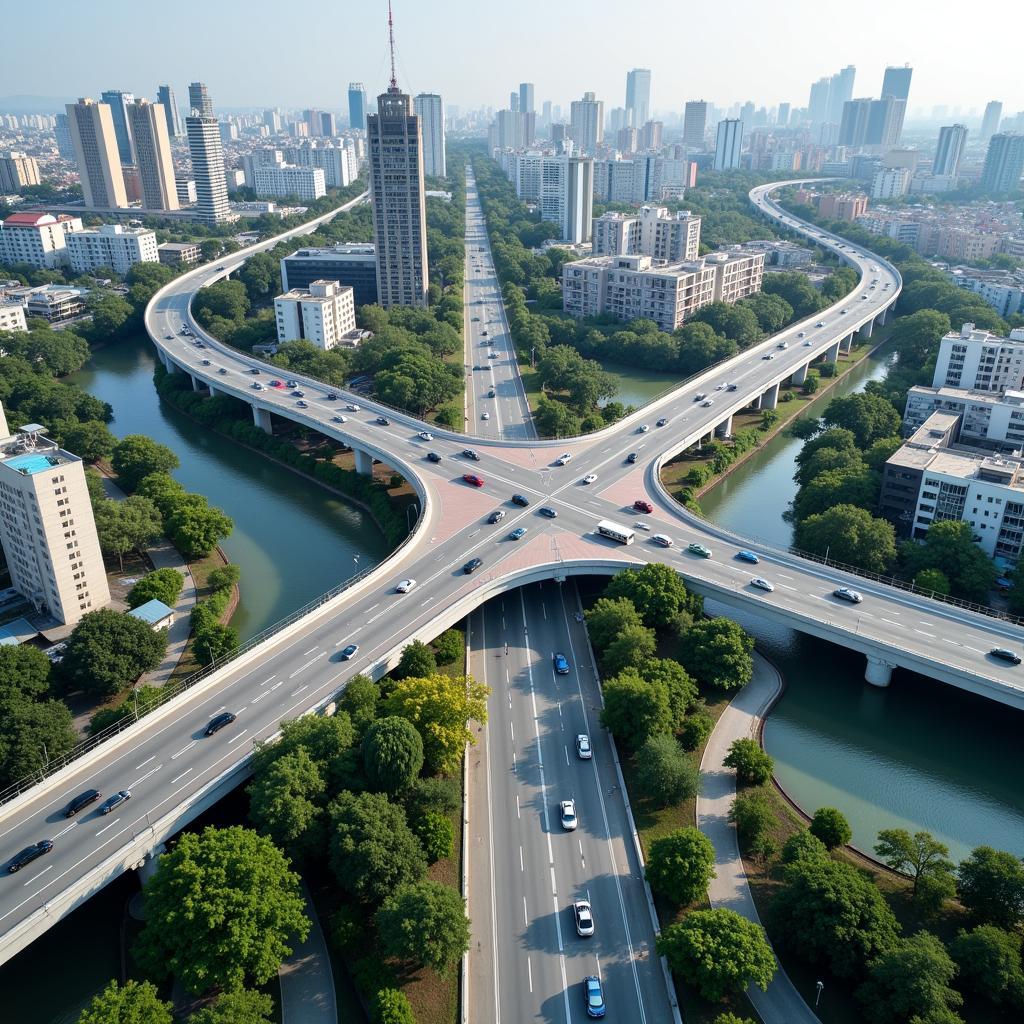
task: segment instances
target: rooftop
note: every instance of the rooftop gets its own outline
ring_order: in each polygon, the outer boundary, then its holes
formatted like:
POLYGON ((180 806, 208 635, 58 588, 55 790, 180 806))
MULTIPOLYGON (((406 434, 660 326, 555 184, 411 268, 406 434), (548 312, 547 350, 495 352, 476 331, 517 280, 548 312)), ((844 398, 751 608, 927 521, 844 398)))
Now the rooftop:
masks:
POLYGON ((129 611, 129 615, 153 625, 161 622, 173 613, 173 609, 158 599, 153 599, 129 611))
POLYGON ((70 460, 58 450, 54 449, 46 452, 29 452, 0 460, 0 464, 25 475, 33 475, 37 473, 50 470, 60 465, 67 464, 70 460))

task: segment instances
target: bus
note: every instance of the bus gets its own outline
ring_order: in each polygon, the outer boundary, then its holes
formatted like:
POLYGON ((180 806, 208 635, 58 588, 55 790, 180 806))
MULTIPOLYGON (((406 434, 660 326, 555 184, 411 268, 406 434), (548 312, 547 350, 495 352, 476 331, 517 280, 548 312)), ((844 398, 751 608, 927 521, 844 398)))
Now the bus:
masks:
POLYGON ((602 536, 613 540, 623 544, 632 544, 635 539, 635 534, 633 530, 629 528, 607 520, 602 520, 597 525, 597 533, 602 536))

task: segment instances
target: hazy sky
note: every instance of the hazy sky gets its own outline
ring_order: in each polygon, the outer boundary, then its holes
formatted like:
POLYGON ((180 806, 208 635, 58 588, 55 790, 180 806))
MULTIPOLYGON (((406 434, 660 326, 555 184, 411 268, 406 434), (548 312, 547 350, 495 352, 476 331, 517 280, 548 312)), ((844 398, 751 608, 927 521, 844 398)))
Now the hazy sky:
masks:
MULTIPOLYGON (((990 98, 1003 100, 1005 114, 1024 108, 1020 0, 982 0, 966 7, 961 0, 895 0, 879 5, 839 4, 832 0, 726 0, 712 3, 652 0, 394 0, 399 83, 407 92, 438 92, 460 107, 507 106, 509 92, 521 79, 535 82, 537 107, 544 98, 563 104, 591 89, 610 107, 623 105, 625 72, 636 65, 653 69, 652 109, 679 110, 686 99, 702 97, 723 106, 748 99, 770 106, 782 101, 805 106, 810 82, 851 62, 858 68, 854 96, 878 95, 884 65, 909 63, 915 68, 909 107, 982 107, 990 98)), ((183 103, 191 80, 206 81, 217 106, 344 107, 347 82, 360 79, 373 96, 388 84, 386 0, 272 0, 46 0, 10 0, 3 4, 5 44, 0 70, 0 95, 95 96, 104 89, 118 88, 153 97, 158 84, 169 81, 183 103)))

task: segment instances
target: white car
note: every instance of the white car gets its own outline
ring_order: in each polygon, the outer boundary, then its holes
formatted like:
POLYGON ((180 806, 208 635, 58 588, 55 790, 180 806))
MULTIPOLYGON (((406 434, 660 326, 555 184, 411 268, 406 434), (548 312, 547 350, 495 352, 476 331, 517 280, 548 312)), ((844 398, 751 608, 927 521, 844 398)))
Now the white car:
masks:
POLYGON ((573 906, 574 920, 577 933, 580 937, 591 937, 594 933, 594 923, 591 906, 589 902, 585 900, 575 901, 573 906))
POLYGON ((581 480, 584 485, 589 485, 598 479, 596 474, 591 473, 587 475, 581 480))
POLYGON ((788 348, 788 342, 784 341, 778 342, 778 348, 784 350, 788 348))
POLYGON ((577 829, 578 822, 574 800, 571 799, 560 802, 560 819, 563 830, 570 831, 577 829))
POLYGON ((572 458, 572 454, 567 452, 561 455, 555 460, 555 464, 559 466, 565 466, 572 458))
POLYGON ((804 343, 804 347, 810 347, 814 344, 813 343, 812 339, 807 339, 804 343))
POLYGON ((396 588, 396 592, 402 594, 408 594, 416 585, 416 579, 405 579, 398 584, 396 588))
POLYGON ((650 525, 642 521, 637 521, 633 524, 634 528, 649 532, 651 528, 650 525))
POLYGON ((592 758, 592 748, 588 734, 578 734, 576 738, 576 747, 578 758, 586 760, 592 758))
POLYGON ((637 428, 637 433, 641 433, 641 434, 649 432, 650 428, 648 424, 643 424, 637 428))
POLYGON ((755 577, 750 580, 750 586, 768 592, 773 592, 775 588, 771 582, 759 577, 755 577))
POLYGON ((489 412, 483 412, 481 418, 483 420, 489 420, 490 416, 489 412))
POLYGON ((346 407, 347 411, 356 412, 360 411, 360 406, 353 403, 349 403, 346 407))
POLYGON ((338 415, 332 416, 332 422, 339 423, 347 423, 347 418, 343 415, 338 415))
POLYGON ((418 438, 425 441, 433 441, 433 436, 431 432, 425 431, 420 431, 417 435, 418 438))

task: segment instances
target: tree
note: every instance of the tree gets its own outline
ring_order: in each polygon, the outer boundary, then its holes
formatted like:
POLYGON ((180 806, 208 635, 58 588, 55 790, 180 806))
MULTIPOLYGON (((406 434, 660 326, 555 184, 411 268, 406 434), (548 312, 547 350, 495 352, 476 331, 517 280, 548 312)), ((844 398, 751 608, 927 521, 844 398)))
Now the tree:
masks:
POLYGON ((342 888, 366 903, 378 904, 403 885, 419 881, 426 871, 426 860, 419 841, 409 828, 404 810, 400 806, 390 803, 384 794, 364 793, 356 794, 344 791, 330 804, 330 864, 342 888))
POLYGON ((900 562, 908 574, 913 576, 925 568, 938 568, 945 574, 955 595, 969 600, 985 602, 997 576, 994 563, 974 541, 974 531, 969 523, 957 520, 946 520, 933 523, 929 528, 923 544, 910 541, 900 546, 900 562))
POLYGON ((347 713, 340 709, 334 716, 309 715, 281 723, 281 736, 274 742, 256 744, 254 755, 254 776, 258 778, 275 761, 291 753, 301 750, 306 752, 317 767, 325 781, 329 781, 332 769, 337 762, 350 748, 354 739, 354 729, 347 713))
POLYGON ((640 674, 651 683, 660 682, 664 684, 668 693, 672 719, 672 727, 674 731, 682 728, 687 712, 697 704, 698 693, 696 684, 681 665, 669 659, 649 658, 640 667, 640 674))
POLYGON ((657 941, 657 953, 666 957, 672 970, 697 989, 704 998, 715 1004, 730 995, 737 995, 752 983, 766 991, 776 969, 775 957, 761 927, 728 908, 692 911, 681 921, 666 928, 657 941))
POLYGON ((602 653, 602 662, 606 672, 615 673, 628 669, 635 669, 653 658, 656 651, 656 638, 653 630, 643 626, 626 626, 602 653))
POLYGON ((736 623, 724 617, 696 620, 687 634, 683 652, 683 663, 688 672, 698 680, 717 689, 728 690, 739 689, 749 681, 753 673, 753 639, 736 623))
POLYGON ((694 797, 699 790, 699 772, 697 766, 686 757, 675 738, 667 734, 657 734, 649 737, 637 753, 635 760, 637 790, 641 795, 659 807, 666 807, 694 797))
POLYGON ((580 417, 561 401, 549 398, 545 395, 541 395, 533 416, 534 425, 541 437, 573 437, 579 435, 582 429, 580 417))
POLYGON ((740 738, 732 742, 723 764, 736 770, 738 780, 744 783, 759 785, 767 782, 771 779, 775 761, 761 747, 757 741, 747 738, 740 738))
POLYGON ((453 663, 465 654, 466 646, 465 639, 461 631, 457 629, 448 629, 433 641, 433 645, 438 664, 447 665, 453 663))
POLYGON ((785 883, 775 896, 771 910, 774 935, 806 963, 825 965, 840 978, 854 978, 860 975, 868 962, 894 945, 899 929, 895 917, 872 879, 847 863, 826 858, 800 860, 785 867, 785 883))
POLYGON ((371 1018, 374 1024, 416 1024, 414 1013, 407 997, 401 990, 390 988, 379 990, 374 997, 371 1006, 371 1018))
POLYGON ((56 668, 56 674, 66 692, 80 692, 99 697, 111 696, 133 682, 143 673, 158 667, 166 651, 168 634, 163 630, 153 630, 150 625, 132 616, 107 609, 87 613, 75 627, 67 641, 62 662, 56 668))
POLYGON ((173 609, 183 588, 183 578, 181 572, 167 567, 150 572, 133 586, 127 597, 129 608, 135 608, 151 600, 159 600, 173 609))
POLYGON ((250 803, 249 815, 254 825, 294 858, 299 860, 318 851, 323 845, 324 831, 322 799, 326 786, 320 770, 304 748, 299 748, 280 757, 259 771, 248 788, 250 803))
POLYGON ((155 986, 148 982, 137 982, 129 979, 122 987, 117 981, 110 981, 103 992, 93 998, 89 1006, 84 1009, 78 1019, 78 1024, 174 1024, 171 1003, 160 1000, 155 986))
POLYGON ((896 557, 895 530, 890 522, 876 517, 866 510, 849 504, 838 504, 823 512, 811 515, 795 524, 794 545, 797 549, 881 574, 890 568, 896 557))
POLYGON ((277 973, 280 964, 292 951, 288 943, 294 937, 304 940, 309 930, 297 874, 289 870, 287 858, 268 839, 249 829, 236 826, 220 829, 208 826, 201 834, 183 832, 174 848, 161 858, 156 872, 144 887, 146 924, 132 952, 149 975, 161 979, 172 973, 191 992, 200 993, 216 986, 231 990, 241 988, 248 979, 262 985, 277 973))
POLYGON ((231 534, 235 523, 220 508, 212 507, 204 496, 197 494, 186 494, 175 506, 167 518, 165 525, 167 533, 175 547, 187 558, 198 558, 207 556, 220 541, 231 534))
POLYGON ((650 847, 646 869, 646 877, 653 891, 678 906, 686 906, 705 897, 710 882, 715 876, 714 866, 715 852, 710 840, 696 828, 688 827, 674 831, 653 841, 650 847))
POLYGON ((12 645, 0 645, 0 697, 5 698, 13 696, 32 698, 41 697, 48 692, 51 667, 50 661, 40 649, 26 645, 12 645))
POLYGON ((358 675, 349 680, 338 701, 338 707, 347 713, 357 734, 363 734, 376 717, 377 705, 380 700, 380 687, 366 676, 358 675))
POLYGON ((788 838, 783 846, 781 856, 783 863, 790 864, 809 859, 828 859, 828 850, 824 843, 807 829, 802 829, 788 838))
POLYGON ((864 508, 874 507, 877 502, 878 488, 878 474, 858 460, 857 464, 843 469, 825 470, 804 486, 800 488, 792 503, 792 518, 798 522, 812 515, 824 513, 834 506, 847 505, 864 508))
POLYGON ((864 391, 830 400, 823 417, 826 426, 836 426, 850 430, 856 438, 858 447, 866 450, 875 440, 899 435, 901 423, 900 415, 889 402, 879 396, 864 391))
POLYGON ((406 719, 395 715, 376 720, 369 728, 363 740, 364 769, 371 789, 393 795, 400 793, 409 787, 419 774, 424 762, 423 743, 415 727, 406 719))
POLYGON ((954 864, 949 859, 949 848, 926 831, 917 831, 913 836, 905 829, 886 829, 880 831, 874 850, 881 860, 894 870, 910 876, 912 883, 912 899, 916 901, 922 881, 931 880, 934 888, 937 883, 943 890, 946 898, 955 894, 954 864))
POLYGON ((957 870, 959 898, 977 920, 1008 929, 1016 928, 1024 919, 1024 863, 1012 854, 985 846, 978 846, 960 864, 957 870))
POLYGON ((92 315, 92 321, 90 335, 97 341, 108 339, 119 331, 132 315, 133 311, 130 303, 119 295, 109 292, 95 292, 89 298, 88 307, 92 315))
POLYGON ((951 593, 951 585, 949 579, 941 569, 935 568, 926 568, 921 570, 915 575, 913 580, 914 586, 923 591, 938 595, 946 596, 951 593))
POLYGON ((714 728, 714 721, 709 713, 703 709, 699 709, 687 715, 679 730, 678 737, 679 741, 685 750, 693 751, 703 745, 711 734, 714 728))
POLYGON ((454 829, 450 819, 447 815, 431 810, 414 815, 411 825, 414 833, 420 841, 428 860, 432 864, 442 859, 452 856, 454 849, 454 829))
POLYGON ((406 646, 403 650, 398 664, 392 673, 392 678, 401 679, 411 677, 425 677, 437 672, 437 664, 434 654, 428 646, 419 640, 414 640, 406 646))
POLYGON ((848 844, 852 837, 852 831, 846 818, 838 809, 831 807, 821 807, 814 813, 809 828, 810 833, 820 840, 825 846, 829 850, 848 844))
POLYGON ((143 435, 133 434, 124 437, 115 447, 112 458, 112 466, 122 487, 130 491, 134 491, 139 482, 146 476, 153 473, 169 473, 180 465, 178 458, 171 449, 143 435))
POLYGON ((221 994, 213 1005, 202 1008, 190 1016, 187 1024, 271 1024, 273 1018, 274 1002, 269 995, 255 990, 242 989, 221 994))
POLYGON ((7 785, 43 771, 48 763, 71 750, 79 739, 70 712, 62 701, 33 699, 9 689, 0 690, 0 785, 7 785))
POLYGON ((1024 990, 1024 974, 1022 970, 1021 941, 1019 934, 988 925, 980 925, 969 931, 961 929, 950 946, 950 952, 959 969, 959 977, 964 986, 998 1004, 1024 990))
POLYGON ((163 522, 159 510, 151 500, 141 495, 132 495, 122 501, 104 499, 94 505, 94 517, 101 549, 105 555, 116 555, 122 572, 124 555, 132 551, 141 552, 150 543, 160 537, 163 531, 163 522))
POLYGON ((619 636, 623 629, 629 626, 642 626, 643 622, 631 599, 625 597, 615 598, 601 597, 585 614, 588 634, 595 647, 602 652, 607 647, 619 636))
MULTIPOLYGON (((611 600, 626 598, 630 600, 646 626, 657 629, 669 626, 681 610, 689 608, 693 601, 681 577, 671 566, 661 563, 650 563, 639 569, 626 569, 616 574, 606 587, 605 596, 611 600)), ((699 610, 699 600, 694 610, 699 610)))
POLYGON ((763 857, 772 852, 773 844, 770 834, 775 825, 775 816, 770 802, 766 794, 761 790, 754 790, 735 797, 729 812, 729 820, 736 825, 738 839, 741 850, 753 856, 763 857))
POLYGON ((712 1024, 756 1024, 751 1018, 742 1018, 737 1015, 729 1012, 717 1015, 712 1024))
POLYGON ((635 669, 628 669, 604 682, 603 691, 605 706, 601 713, 601 722, 604 727, 610 729, 618 740, 629 750, 638 750, 650 736, 670 731, 671 725, 671 711, 666 687, 660 683, 649 683, 640 677, 635 669))
POLYGON ((934 309, 923 309, 916 312, 899 317, 894 325, 890 339, 898 353, 901 366, 921 367, 937 351, 942 338, 951 328, 949 316, 934 309))
POLYGON ((102 458, 110 458, 116 444, 116 439, 105 423, 99 420, 87 420, 83 422, 66 420, 60 423, 55 429, 55 435, 58 436, 63 447, 73 452, 87 462, 94 462, 102 458))
POLYGON ((387 955, 433 969, 442 974, 447 974, 469 948, 469 922, 462 897, 456 889, 440 883, 427 880, 403 887, 387 900, 375 916, 382 950, 387 955))
POLYGON ((383 701, 381 710, 386 714, 407 718, 417 729, 423 741, 426 770, 431 774, 449 774, 458 768, 466 743, 475 743, 475 738, 467 726, 467 721, 486 722, 486 701, 491 689, 469 677, 454 677, 435 674, 425 678, 409 678, 397 681, 383 701))
MULTIPOLYGON (((957 967, 938 937, 926 931, 921 931, 909 937, 898 939, 870 963, 867 981, 858 989, 858 998, 865 1007, 871 1020, 880 1024, 900 1024, 912 1017, 926 1021, 933 1019, 932 1015, 950 1014, 963 1003, 962 997, 951 986, 957 967)), ((938 1016, 940 1020, 955 1018, 938 1016)))

